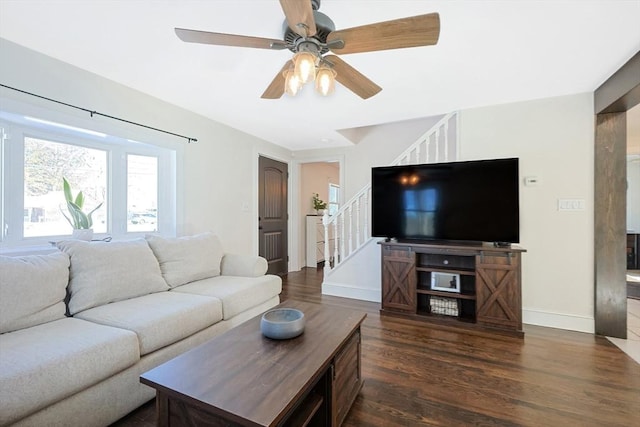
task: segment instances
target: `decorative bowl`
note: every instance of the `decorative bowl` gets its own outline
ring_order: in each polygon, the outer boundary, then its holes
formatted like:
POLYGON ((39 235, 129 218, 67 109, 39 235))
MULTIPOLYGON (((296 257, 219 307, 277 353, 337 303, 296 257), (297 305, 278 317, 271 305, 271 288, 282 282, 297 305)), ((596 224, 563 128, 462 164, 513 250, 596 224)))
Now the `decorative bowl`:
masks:
POLYGON ((302 311, 291 308, 280 308, 271 310, 263 314, 260 325, 262 334, 268 338, 284 340, 296 337, 304 332, 306 320, 302 311))

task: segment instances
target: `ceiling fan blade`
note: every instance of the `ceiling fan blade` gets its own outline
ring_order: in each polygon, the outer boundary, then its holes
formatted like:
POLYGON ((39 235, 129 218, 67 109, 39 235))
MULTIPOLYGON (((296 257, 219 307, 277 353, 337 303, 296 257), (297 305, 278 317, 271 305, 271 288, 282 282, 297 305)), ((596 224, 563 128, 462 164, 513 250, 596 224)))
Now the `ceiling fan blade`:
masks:
POLYGON ((440 30, 440 22, 438 13, 427 14, 371 24, 332 32, 327 37, 327 42, 334 53, 342 54, 366 52, 432 45, 438 42, 440 30), (339 39, 343 41, 344 46, 340 47, 339 39), (332 42, 337 44, 332 46, 332 42))
POLYGON ((238 35, 194 30, 178 28, 174 28, 176 34, 183 42, 218 45, 268 49, 280 50, 287 48, 286 42, 280 40, 238 35))
POLYGON ((293 62, 289 59, 275 77, 260 98, 267 99, 278 99, 284 94, 285 90, 285 78, 283 72, 287 69, 293 66, 293 62))
POLYGON ((375 95, 383 89, 377 85, 337 56, 333 55, 328 55, 323 58, 331 64, 336 74, 335 78, 337 81, 362 98, 367 99, 375 95))
POLYGON ((310 37, 316 34, 317 31, 313 13, 312 5, 310 0, 280 0, 280 3, 287 20, 288 25, 291 30, 304 37, 310 37))

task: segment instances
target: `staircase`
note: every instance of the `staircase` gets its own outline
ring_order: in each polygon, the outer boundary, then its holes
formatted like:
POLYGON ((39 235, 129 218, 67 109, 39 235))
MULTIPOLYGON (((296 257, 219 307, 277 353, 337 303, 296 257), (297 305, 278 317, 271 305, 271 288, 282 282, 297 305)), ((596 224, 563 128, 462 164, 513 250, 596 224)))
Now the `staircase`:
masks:
MULTIPOLYGON (((379 301, 379 285, 377 294, 370 288, 363 294, 358 289, 358 283, 344 283, 354 281, 354 274, 347 274, 344 278, 336 280, 336 276, 340 270, 349 264, 354 257, 361 257, 364 263, 371 266, 379 265, 379 255, 375 260, 371 258, 373 254, 378 252, 372 247, 378 239, 372 238, 370 234, 370 210, 371 184, 369 183, 343 205, 335 215, 329 216, 326 210, 323 217, 324 233, 324 270, 323 293, 379 301), (334 290, 326 289, 330 283, 340 282, 334 290), (355 292, 348 292, 334 291, 342 287, 346 289, 353 289, 355 292), (364 250, 369 247, 369 251, 364 250)), ((398 165, 445 162, 457 160, 458 152, 458 113, 454 112, 446 115, 394 160, 390 165, 398 165)), ((378 284, 379 282, 379 267, 375 272, 378 284)))

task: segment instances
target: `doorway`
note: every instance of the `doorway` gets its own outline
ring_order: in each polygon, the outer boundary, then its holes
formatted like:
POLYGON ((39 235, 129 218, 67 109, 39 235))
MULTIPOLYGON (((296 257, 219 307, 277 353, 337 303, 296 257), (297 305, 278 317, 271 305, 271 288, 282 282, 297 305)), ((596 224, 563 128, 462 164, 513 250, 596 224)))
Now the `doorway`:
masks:
MULTIPOLYGON (((317 268, 323 265, 325 256, 324 227, 322 223, 322 217, 324 209, 328 210, 330 215, 335 214, 339 208, 341 200, 340 161, 313 161, 300 163, 300 204, 299 208, 301 229, 299 234, 300 238, 298 243, 300 248, 299 258, 302 266, 317 268), (314 205, 314 196, 317 201, 322 209, 317 209, 314 205)), ((329 252, 333 254, 335 239, 331 237, 329 241, 330 248, 329 252)))
POLYGON ((258 253, 267 260, 268 266, 267 274, 285 275, 288 271, 288 205, 287 201, 288 189, 288 165, 283 163, 260 155, 258 163, 258 253))
MULTIPOLYGON (((627 297, 640 300, 640 104, 627 111, 627 237, 626 241, 627 269, 627 297)), ((628 318, 628 327, 631 322, 628 318)))
MULTIPOLYGON (((640 349, 640 103, 627 111, 627 222, 626 249, 627 273, 626 277, 627 285, 627 340, 633 341, 637 343, 636 349, 640 349)), ((632 344, 626 343, 628 349, 632 344)))

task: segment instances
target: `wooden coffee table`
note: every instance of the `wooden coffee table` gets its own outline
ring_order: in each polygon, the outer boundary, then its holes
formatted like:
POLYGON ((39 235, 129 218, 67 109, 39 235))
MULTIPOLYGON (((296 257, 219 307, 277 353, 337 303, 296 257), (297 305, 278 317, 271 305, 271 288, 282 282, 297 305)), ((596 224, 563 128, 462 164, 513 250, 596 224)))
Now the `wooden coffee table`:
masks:
POLYGON ((360 346, 360 327, 367 313, 297 301, 287 301, 277 306, 295 308, 304 312, 306 319, 305 333, 296 338, 279 341, 263 337, 260 331, 260 315, 205 343, 143 374, 140 382, 156 389, 156 401, 159 426, 340 426, 362 386, 360 346))

